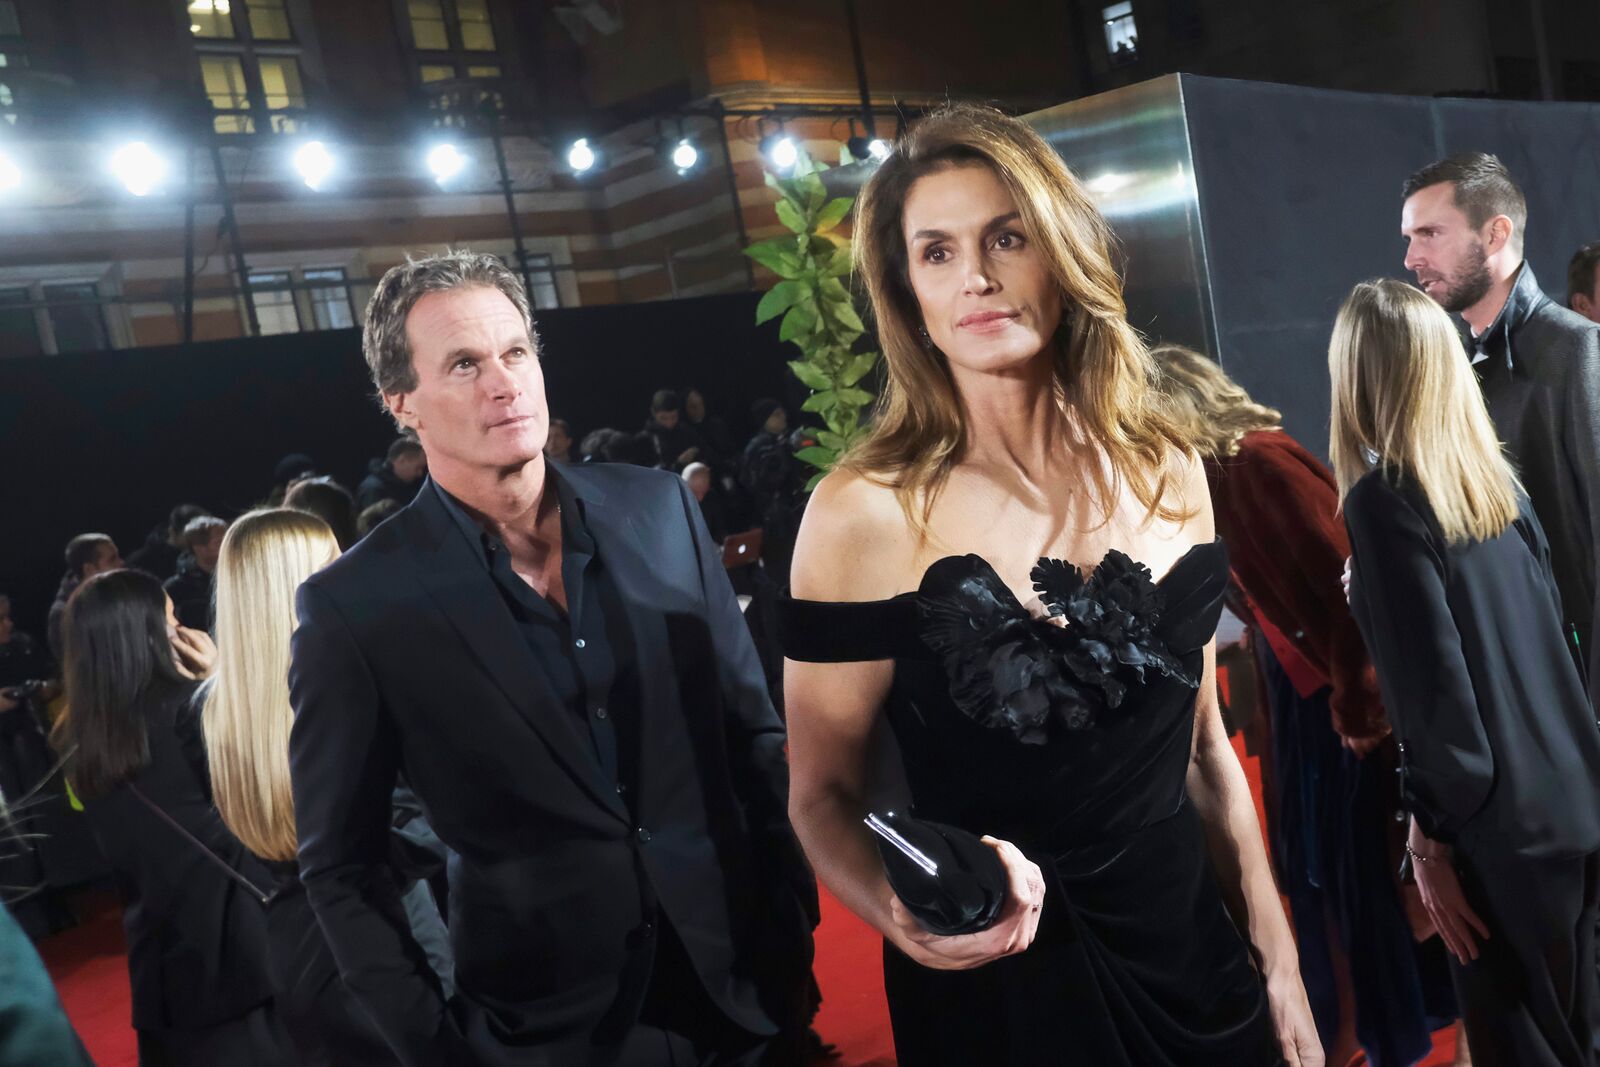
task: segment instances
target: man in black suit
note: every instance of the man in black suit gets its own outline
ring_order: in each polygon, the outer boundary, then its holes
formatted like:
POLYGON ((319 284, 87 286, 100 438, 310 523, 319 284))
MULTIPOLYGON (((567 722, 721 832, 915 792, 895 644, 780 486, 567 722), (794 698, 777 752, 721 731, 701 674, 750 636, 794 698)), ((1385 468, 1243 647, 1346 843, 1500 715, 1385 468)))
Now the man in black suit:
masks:
POLYGON ((302 881, 346 980, 406 1065, 744 1064, 786 1061, 798 1046, 815 914, 815 886, 787 822, 784 735, 718 554, 682 481, 668 472, 621 466, 557 467, 542 456, 549 422, 537 341, 521 282, 494 257, 455 252, 397 266, 381 280, 368 308, 363 350, 386 408, 425 446, 431 477, 413 503, 300 588, 293 651, 291 761, 302 881), (386 865, 391 791, 402 770, 452 857, 448 912, 460 996, 447 1003, 410 934, 386 865))

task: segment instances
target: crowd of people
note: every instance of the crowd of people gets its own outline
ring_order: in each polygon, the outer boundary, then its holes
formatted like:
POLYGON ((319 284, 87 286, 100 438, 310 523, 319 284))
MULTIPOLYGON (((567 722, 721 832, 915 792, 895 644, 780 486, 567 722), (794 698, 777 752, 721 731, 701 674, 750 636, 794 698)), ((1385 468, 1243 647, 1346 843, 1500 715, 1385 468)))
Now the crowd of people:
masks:
MULTIPOLYGON (((1524 258, 1525 198, 1495 156, 1452 156, 1406 179, 1397 212, 1415 282, 1363 281, 1343 300, 1328 344, 1331 470, 1211 358, 1173 344, 1150 348, 1128 323, 1108 226, 1067 166, 1028 125, 989 109, 954 104, 913 124, 862 190, 855 215, 855 271, 869 298, 887 372, 869 434, 807 498, 784 408, 762 400, 743 450, 697 388, 655 393, 643 430, 574 432, 551 414, 523 285, 496 258, 459 251, 411 261, 385 274, 367 309, 362 348, 399 438, 353 495, 302 456, 285 457, 265 504, 230 522, 184 504, 127 561, 102 533, 74 537, 44 645, 17 632, 0 597, 4 796, 62 794, 49 834, 6 855, 6 883, 50 885, 48 845, 122 888, 141 1064, 800 1064, 815 1055, 817 882, 885 937, 884 978, 901 1064, 1270 1065, 1415 1064, 1432 1031, 1461 1019, 1460 1060, 1517 1067, 1600 1063, 1600 733, 1591 690, 1600 519, 1600 242, 1573 256, 1567 309, 1545 297, 1524 258), (1268 849, 1218 701, 1215 637, 1225 607, 1243 620, 1266 711, 1248 730, 1263 763, 1268 849), (737 593, 749 530, 759 530, 759 590, 737 593), (50 742, 42 709, 61 693, 50 742)), ((46 992, 22 982, 33 1042, 62 1064, 84 1060, 46 992)), ((56 923, 44 892, 16 906, 31 933, 56 923)))

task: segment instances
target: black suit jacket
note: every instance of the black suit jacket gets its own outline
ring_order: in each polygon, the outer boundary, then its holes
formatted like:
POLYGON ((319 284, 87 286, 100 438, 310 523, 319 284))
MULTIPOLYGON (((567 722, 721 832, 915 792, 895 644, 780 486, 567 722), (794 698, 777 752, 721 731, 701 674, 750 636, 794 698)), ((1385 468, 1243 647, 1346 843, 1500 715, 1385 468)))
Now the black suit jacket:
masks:
MULTIPOLYGON (((241 1016, 272 999, 266 967, 267 931, 264 907, 122 783, 102 796, 84 801, 85 814, 116 874, 123 896, 134 1027, 151 1031, 202 1029, 241 1016)), ((149 763, 129 780, 140 794, 172 818, 217 856, 263 890, 271 890, 271 874, 228 830, 213 807, 198 706, 191 700, 192 686, 156 698, 147 712, 149 763)))
POLYGON ((810 878, 787 822, 784 732, 771 707, 759 664, 719 558, 683 482, 667 473, 626 466, 562 468, 602 559, 622 593, 642 676, 639 788, 631 809, 607 780, 580 723, 557 701, 474 548, 430 490, 300 589, 291 674, 295 721, 291 753, 302 881, 347 982, 408 1065, 602 1063, 635 1022, 652 964, 658 908, 671 921, 712 999, 734 1023, 756 1034, 772 1033, 778 985, 809 961, 809 931, 801 906, 810 878), (460 997, 447 1007, 406 926, 387 867, 391 791, 402 768, 439 837, 452 849, 449 919, 460 997))
POLYGON ((1354 484, 1343 503, 1354 559, 1351 605, 1372 655, 1382 693, 1399 744, 1403 793, 1425 834, 1469 851, 1485 848, 1542 856, 1582 854, 1600 847, 1600 736, 1563 623, 1548 543, 1525 497, 1519 519, 1494 539, 1466 544, 1447 544, 1432 509, 1412 478, 1393 486, 1382 471, 1373 471, 1354 484))

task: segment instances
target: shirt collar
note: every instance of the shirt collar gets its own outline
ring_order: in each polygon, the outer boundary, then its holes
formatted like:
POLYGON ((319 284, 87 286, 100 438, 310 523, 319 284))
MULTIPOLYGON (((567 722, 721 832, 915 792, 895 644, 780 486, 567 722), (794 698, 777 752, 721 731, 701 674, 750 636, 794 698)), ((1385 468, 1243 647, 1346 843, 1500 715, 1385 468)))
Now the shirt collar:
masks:
MULTIPOLYGON (((563 552, 592 556, 594 551, 593 541, 586 525, 583 502, 577 495, 570 481, 561 473, 558 465, 546 459, 547 490, 554 487, 559 501, 563 552)), ((480 562, 487 568, 490 564, 488 553, 490 544, 499 544, 498 540, 467 512, 456 498, 430 477, 428 483, 447 513, 471 546, 480 562)))
POLYGON ((1530 266, 1525 260, 1518 269, 1511 291, 1496 317, 1482 333, 1468 339, 1469 354, 1474 364, 1496 357, 1502 358, 1508 370, 1514 365, 1513 342, 1515 333, 1548 298, 1544 295, 1530 266))

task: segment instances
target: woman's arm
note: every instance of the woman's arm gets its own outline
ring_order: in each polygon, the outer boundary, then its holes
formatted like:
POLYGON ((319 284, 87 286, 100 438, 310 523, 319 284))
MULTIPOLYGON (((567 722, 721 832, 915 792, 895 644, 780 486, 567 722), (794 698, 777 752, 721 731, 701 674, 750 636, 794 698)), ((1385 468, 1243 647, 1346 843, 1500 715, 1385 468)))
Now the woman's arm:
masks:
MULTIPOLYGON (((1215 640, 1204 647, 1204 668, 1195 706, 1195 735, 1187 781, 1187 792, 1203 824, 1210 859, 1228 910, 1259 954, 1276 1028, 1286 1061, 1293 1067, 1321 1067, 1323 1055, 1300 975, 1297 950, 1268 861, 1253 798, 1222 721, 1215 682, 1215 640)), ((1200 510, 1185 526, 1185 537, 1200 543, 1213 537, 1214 527, 1206 482, 1198 463, 1185 481, 1187 500, 1198 502, 1200 510)))
MULTIPOLYGON (((1012 879, 1012 894, 994 927, 979 933, 949 938, 928 934, 903 908, 889 886, 873 841, 861 821, 867 813, 872 730, 893 682, 894 664, 888 660, 822 664, 786 660, 784 677, 789 741, 791 822, 820 881, 843 903, 917 962, 940 969, 966 969, 1024 949, 1031 943, 1043 898, 1043 876, 1013 846, 994 841, 1012 879)), ((894 531, 904 529, 897 509, 886 515, 872 485, 836 472, 821 483, 809 503, 796 546, 791 575, 793 595, 800 599, 838 602, 883 599, 896 593, 893 550, 905 547, 894 531)))

